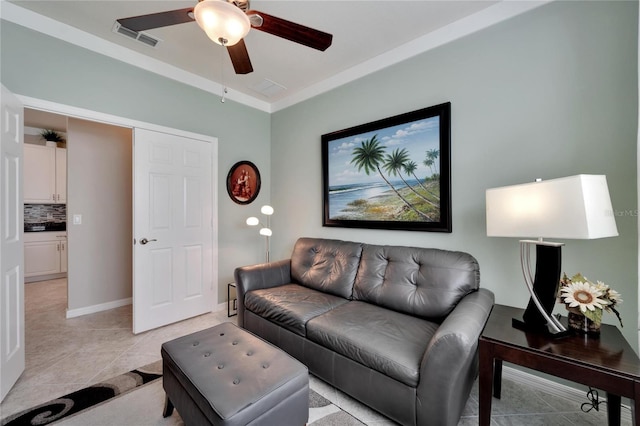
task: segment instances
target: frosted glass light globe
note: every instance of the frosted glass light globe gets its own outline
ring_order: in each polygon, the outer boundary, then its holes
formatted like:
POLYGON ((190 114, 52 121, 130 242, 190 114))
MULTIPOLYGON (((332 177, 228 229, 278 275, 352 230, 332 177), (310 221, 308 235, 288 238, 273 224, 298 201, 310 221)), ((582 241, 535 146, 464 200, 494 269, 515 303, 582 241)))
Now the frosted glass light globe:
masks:
POLYGON ((196 5, 194 9, 195 20, 211 40, 218 44, 222 44, 226 46, 232 46, 238 43, 241 39, 245 37, 251 28, 249 18, 241 9, 225 0, 203 0, 196 5))
POLYGON ((272 234, 272 233, 271 229, 267 228, 263 228, 259 230, 260 235, 267 236, 271 236, 272 234))

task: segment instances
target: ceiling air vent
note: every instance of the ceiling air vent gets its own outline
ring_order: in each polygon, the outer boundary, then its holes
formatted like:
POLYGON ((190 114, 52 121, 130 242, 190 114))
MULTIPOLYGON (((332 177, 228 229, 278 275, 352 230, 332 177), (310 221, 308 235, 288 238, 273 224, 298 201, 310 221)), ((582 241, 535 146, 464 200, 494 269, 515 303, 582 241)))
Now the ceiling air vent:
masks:
POLYGON ((265 78, 263 81, 255 85, 251 88, 256 91, 267 97, 271 97, 285 90, 285 87, 271 80, 265 78))
POLYGON ((125 27, 116 21, 113 26, 112 31, 115 33, 120 34, 129 38, 139 41, 139 42, 152 47, 156 47, 161 40, 142 32, 138 32, 125 27))

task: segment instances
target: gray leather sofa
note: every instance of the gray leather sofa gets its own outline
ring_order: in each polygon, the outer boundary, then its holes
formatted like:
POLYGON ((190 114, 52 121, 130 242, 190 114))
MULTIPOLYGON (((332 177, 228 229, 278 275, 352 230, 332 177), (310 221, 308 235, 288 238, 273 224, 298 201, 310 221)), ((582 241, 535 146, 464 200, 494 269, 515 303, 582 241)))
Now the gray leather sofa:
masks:
POLYGON ((237 268, 235 272, 238 302, 238 324, 278 346, 305 364, 313 374, 402 425, 457 425, 478 371, 478 339, 494 303, 492 291, 479 288, 480 274, 477 261, 467 253, 424 248, 372 245, 354 242, 302 237, 296 242, 291 259, 237 268))

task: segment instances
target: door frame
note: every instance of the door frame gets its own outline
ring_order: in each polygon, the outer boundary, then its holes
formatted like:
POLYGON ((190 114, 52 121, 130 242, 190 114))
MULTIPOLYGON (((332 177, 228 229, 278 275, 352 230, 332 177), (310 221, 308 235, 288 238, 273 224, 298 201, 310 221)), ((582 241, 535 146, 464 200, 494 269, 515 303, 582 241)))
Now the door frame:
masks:
MULTIPOLYGON (((22 102, 24 108, 34 109, 80 119, 128 128, 141 128, 204 141, 212 144, 212 176, 216 176, 216 167, 218 163, 218 138, 210 136, 168 127, 109 114, 26 96, 16 93, 16 97, 22 102)), ((213 198, 213 205, 212 260, 212 279, 215 284, 214 289, 214 302, 213 307, 224 308, 219 302, 218 297, 218 211, 218 183, 215 178, 212 186, 213 198)), ((132 151, 132 162, 134 159, 132 151)))

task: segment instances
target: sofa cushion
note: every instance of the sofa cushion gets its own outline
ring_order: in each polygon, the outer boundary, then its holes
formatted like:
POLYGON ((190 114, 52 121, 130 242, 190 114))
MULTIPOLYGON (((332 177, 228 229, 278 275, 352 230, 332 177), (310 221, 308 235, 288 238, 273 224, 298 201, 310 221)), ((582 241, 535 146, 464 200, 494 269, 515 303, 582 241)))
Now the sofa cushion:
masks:
POLYGON ((345 298, 351 298, 354 283, 362 251, 362 244, 358 243, 335 240, 308 238, 299 238, 295 244, 291 259, 291 276, 293 281, 304 286, 345 298))
POLYGON ((416 387, 419 381, 420 363, 428 345, 438 326, 432 322, 393 311, 359 301, 351 301, 307 322, 307 338, 359 363, 412 387, 416 387))
POLYGON ((287 284, 278 287, 249 291, 244 298, 244 304, 246 309, 287 329, 302 336, 306 336, 306 327, 307 321, 340 305, 349 302, 345 299, 295 284, 287 284))
POLYGON ((412 315, 434 319, 442 318, 449 314, 460 300, 466 295, 478 289, 480 280, 479 267, 476 259, 467 253, 425 248, 393 246, 364 245, 360 264, 354 288, 353 299, 367 302, 412 315))

